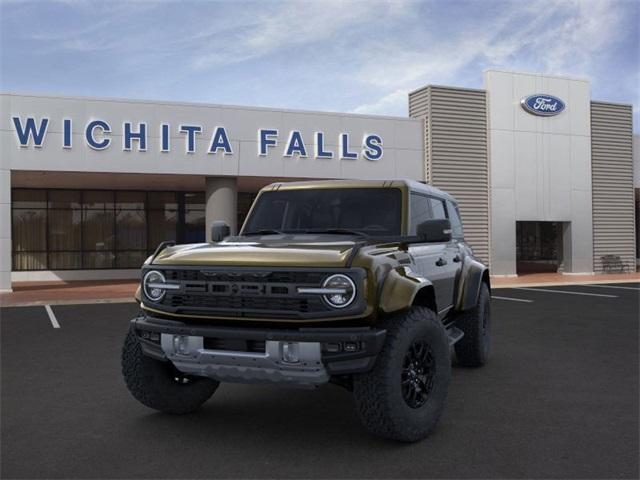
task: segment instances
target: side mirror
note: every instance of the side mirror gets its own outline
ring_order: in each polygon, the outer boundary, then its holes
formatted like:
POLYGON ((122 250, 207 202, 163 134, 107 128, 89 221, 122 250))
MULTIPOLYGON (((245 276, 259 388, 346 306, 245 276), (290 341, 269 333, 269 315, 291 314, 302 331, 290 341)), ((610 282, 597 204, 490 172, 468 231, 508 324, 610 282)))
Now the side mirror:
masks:
POLYGON ((432 220, 427 220, 416 226, 416 234, 422 241, 440 243, 448 242, 452 239, 451 222, 447 219, 430 219, 432 220))
POLYGON ((225 238, 231 235, 230 228, 226 222, 222 221, 214 221, 211 226, 211 242, 220 242, 225 238))

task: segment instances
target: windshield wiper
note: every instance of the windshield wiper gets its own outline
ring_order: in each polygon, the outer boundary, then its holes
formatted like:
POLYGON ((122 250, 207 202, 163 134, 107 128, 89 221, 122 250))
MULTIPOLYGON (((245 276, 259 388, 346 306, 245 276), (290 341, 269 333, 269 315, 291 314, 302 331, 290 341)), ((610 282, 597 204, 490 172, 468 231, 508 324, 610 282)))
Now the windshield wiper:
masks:
POLYGON ((274 229, 261 229, 259 230, 247 232, 243 232, 242 236, 259 235, 282 235, 285 233, 284 232, 274 229))
POLYGON ((332 234, 355 235, 365 237, 369 236, 365 233, 360 231, 348 229, 338 228, 331 228, 329 229, 318 229, 306 230, 302 233, 314 233, 319 234, 323 233, 332 234))

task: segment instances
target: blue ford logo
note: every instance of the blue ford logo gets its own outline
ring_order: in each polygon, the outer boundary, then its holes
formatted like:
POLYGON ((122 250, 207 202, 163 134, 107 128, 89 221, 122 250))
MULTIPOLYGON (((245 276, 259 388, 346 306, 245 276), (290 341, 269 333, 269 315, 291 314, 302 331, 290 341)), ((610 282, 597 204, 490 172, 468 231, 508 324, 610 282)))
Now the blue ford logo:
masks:
POLYGON ((561 113, 565 108, 565 103, 560 99, 552 95, 536 94, 523 98, 521 101, 521 106, 531 114, 543 116, 552 116, 561 113))

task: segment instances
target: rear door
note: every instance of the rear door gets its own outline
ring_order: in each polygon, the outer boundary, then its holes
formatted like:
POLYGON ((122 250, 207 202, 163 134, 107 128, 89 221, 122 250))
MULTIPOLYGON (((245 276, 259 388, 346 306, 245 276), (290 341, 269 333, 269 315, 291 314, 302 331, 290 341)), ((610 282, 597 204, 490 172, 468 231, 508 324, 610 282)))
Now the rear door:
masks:
MULTIPOLYGON (((418 273, 431 281, 434 287, 437 305, 439 313, 445 311, 452 305, 454 284, 450 278, 453 259, 452 251, 449 243, 438 243, 427 242, 410 244, 409 253, 412 258, 418 273)), ((447 218, 441 216, 440 206, 444 208, 444 204, 432 203, 433 198, 413 191, 410 197, 410 236, 415 234, 417 225, 431 218, 447 218)))
MULTIPOLYGON (((455 302, 455 295, 457 283, 462 262, 458 242, 452 234, 452 241, 443 244, 443 251, 441 257, 439 257, 438 262, 441 266, 441 270, 444 277, 441 288, 443 297, 442 309, 453 306, 455 302)), ((443 199, 435 197, 430 197, 430 201, 433 217, 436 219, 449 219, 452 224, 453 231, 454 218, 450 215, 447 203, 443 199)))

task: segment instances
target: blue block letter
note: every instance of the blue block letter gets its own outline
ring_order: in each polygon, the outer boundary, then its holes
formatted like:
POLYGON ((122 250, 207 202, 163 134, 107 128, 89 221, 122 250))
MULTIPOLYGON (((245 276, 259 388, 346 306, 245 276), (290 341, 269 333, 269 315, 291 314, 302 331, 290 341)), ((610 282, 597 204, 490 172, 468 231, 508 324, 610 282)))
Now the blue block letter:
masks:
POLYGON ((289 157, 296 153, 301 157, 307 157, 306 148, 300 132, 293 129, 290 133, 289 139, 287 145, 286 151, 284 155, 285 156, 289 157))
POLYGON ((224 127, 217 127, 214 132, 209 149, 209 153, 217 153, 218 149, 222 149, 225 154, 231 154, 233 153, 230 142, 227 135, 226 131, 224 127))
POLYGON ((169 152, 170 150, 170 126, 167 124, 161 124, 161 152, 169 152))
POLYGON ((28 147, 31 136, 34 142, 34 147, 41 148, 47 131, 49 119, 44 117, 40 122, 40 127, 36 129, 35 119, 31 117, 27 117, 25 127, 23 128, 19 117, 12 117, 18 138, 21 147, 28 147))
POLYGON ((268 147, 277 145, 277 139, 269 138, 278 135, 278 130, 259 129, 259 137, 258 141, 259 145, 259 156, 266 156, 268 153, 268 147))
POLYGON ((111 132, 110 126, 104 121, 100 120, 95 120, 88 123, 85 132, 85 137, 86 141, 91 148, 97 150, 102 150, 108 147, 111 140, 108 138, 103 138, 101 142, 96 141, 94 137, 94 130, 97 128, 101 129, 104 134, 111 132))
POLYGON ((132 148, 132 139, 138 140, 138 151, 146 151, 146 142, 147 138, 146 131, 147 123, 139 123, 138 128, 138 132, 132 132, 130 122, 125 122, 123 125, 123 149, 126 151, 130 151, 132 148))
POLYGON ((315 132, 315 157, 317 158, 332 159, 334 155, 332 151, 324 151, 324 132, 315 132))
POLYGON ((364 143, 363 156, 367 159, 372 161, 376 161, 383 157, 382 138, 378 135, 373 134, 365 137, 364 143))
POLYGON ((344 133, 340 135, 340 142, 341 154, 340 158, 343 159, 354 160, 358 158, 358 154, 355 152, 349 152, 349 133, 344 133))
POLYGON ((72 119, 63 119, 63 148, 68 149, 72 148, 72 119))
POLYGON ((192 125, 180 125, 180 133, 187 133, 187 137, 186 150, 187 153, 195 153, 195 133, 202 133, 202 126, 192 125))

